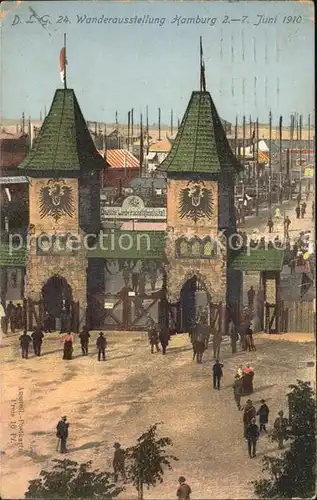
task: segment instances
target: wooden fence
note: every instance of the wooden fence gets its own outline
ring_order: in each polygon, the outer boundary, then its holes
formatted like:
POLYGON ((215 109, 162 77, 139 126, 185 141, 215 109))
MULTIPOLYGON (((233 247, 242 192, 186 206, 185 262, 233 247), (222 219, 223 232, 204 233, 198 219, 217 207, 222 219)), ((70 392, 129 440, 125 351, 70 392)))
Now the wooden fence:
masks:
POLYGON ((281 332, 293 332, 314 333, 316 330, 316 314, 314 310, 314 302, 301 302, 297 301, 287 302, 286 301, 282 303, 281 312, 281 332))

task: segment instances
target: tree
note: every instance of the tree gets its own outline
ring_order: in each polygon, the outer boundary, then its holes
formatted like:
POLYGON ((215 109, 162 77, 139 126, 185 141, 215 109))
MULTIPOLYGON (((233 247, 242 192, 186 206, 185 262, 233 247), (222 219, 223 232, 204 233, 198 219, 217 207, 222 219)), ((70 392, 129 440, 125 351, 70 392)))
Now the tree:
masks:
POLYGON ((172 455, 166 454, 165 448, 172 445, 172 441, 169 437, 157 438, 157 428, 160 423, 156 423, 137 439, 137 445, 126 450, 127 470, 127 475, 128 479, 136 488, 138 492, 138 499, 143 500, 143 489, 145 484, 148 489, 155 486, 158 482, 162 483, 164 474, 163 465, 172 471, 171 460, 177 461, 179 459, 172 455))
POLYGON ((309 382, 304 382, 297 379, 297 384, 289 386, 291 390, 288 394, 289 408, 289 426, 287 430, 287 436, 290 441, 290 449, 286 451, 279 457, 271 457, 265 456, 263 460, 264 465, 263 470, 269 473, 270 478, 257 481, 253 481, 254 488, 256 495, 260 498, 292 498, 296 497, 307 498, 312 497, 315 492, 316 470, 315 407, 314 394, 309 382))
POLYGON ((51 471, 41 470, 39 479, 29 481, 30 484, 24 498, 40 498, 63 499, 78 498, 101 499, 111 499, 118 496, 123 489, 122 487, 117 487, 113 482, 113 475, 109 472, 101 472, 98 470, 88 471, 91 465, 91 461, 81 464, 68 460, 62 460, 54 459, 55 464, 51 471))

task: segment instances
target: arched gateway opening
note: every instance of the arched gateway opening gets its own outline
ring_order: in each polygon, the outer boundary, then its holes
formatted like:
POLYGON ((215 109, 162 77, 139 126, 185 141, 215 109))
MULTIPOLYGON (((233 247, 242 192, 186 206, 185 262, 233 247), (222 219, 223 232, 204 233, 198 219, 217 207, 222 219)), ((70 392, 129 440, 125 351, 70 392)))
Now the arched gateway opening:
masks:
POLYGON ((48 317, 50 329, 55 330, 59 330, 62 332, 67 332, 71 327, 73 322, 72 319, 72 291, 71 287, 65 278, 57 275, 54 275, 47 280, 42 289, 42 293, 44 310, 44 314, 48 317))
POLYGON ((195 276, 187 280, 181 289, 180 298, 180 304, 178 316, 178 322, 180 327, 180 331, 192 333, 196 320, 199 318, 206 326, 210 324, 210 298, 203 283, 195 276))

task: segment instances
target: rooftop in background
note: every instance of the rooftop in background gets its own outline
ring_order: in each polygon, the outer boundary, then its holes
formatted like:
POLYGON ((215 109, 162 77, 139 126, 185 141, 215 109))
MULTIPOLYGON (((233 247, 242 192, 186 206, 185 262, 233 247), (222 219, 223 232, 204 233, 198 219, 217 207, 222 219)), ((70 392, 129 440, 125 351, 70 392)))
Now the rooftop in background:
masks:
POLYGON ((164 138, 159 140, 158 140, 152 144, 151 144, 149 148, 149 152, 164 153, 170 152, 172 145, 169 139, 168 138, 164 138))
POLYGON ((0 159, 1 175, 5 175, 4 170, 12 172, 12 169, 16 169, 21 162, 25 159, 28 153, 29 149, 29 139, 27 135, 22 133, 18 133, 12 134, 4 132, 0 132, 0 159))
POLYGON ((112 149, 105 152, 100 150, 99 151, 101 155, 106 154, 106 159, 108 164, 110 168, 130 168, 136 169, 134 168, 139 168, 139 161, 132 153, 127 150, 123 149, 112 149))
POLYGON ((45 119, 38 136, 30 152, 27 157, 18 168, 28 171, 52 171, 56 172, 61 171, 78 171, 82 169, 99 169, 104 168, 104 159, 101 157, 96 149, 83 116, 73 89, 58 89, 55 93, 49 113, 45 119))

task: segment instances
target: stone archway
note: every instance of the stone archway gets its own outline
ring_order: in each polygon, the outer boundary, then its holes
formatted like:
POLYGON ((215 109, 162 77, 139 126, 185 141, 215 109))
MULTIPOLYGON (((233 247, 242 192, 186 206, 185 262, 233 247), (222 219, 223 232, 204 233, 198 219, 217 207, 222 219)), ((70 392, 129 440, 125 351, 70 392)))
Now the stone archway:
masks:
POLYGON ((180 313, 181 329, 182 331, 191 333, 195 330, 197 321, 203 321, 205 325, 209 324, 211 298, 206 289, 204 283, 199 280, 195 274, 185 282, 180 291, 180 313))
POLYGON ((73 298, 72 288, 68 282, 65 278, 57 274, 50 277, 43 286, 41 291, 42 295, 44 308, 50 316, 60 318, 64 310, 68 313, 70 312, 71 303, 73 298))
POLYGON ((183 273, 180 274, 178 269, 171 269, 167 271, 166 293, 168 301, 172 304, 178 303, 180 299, 181 291, 185 283, 194 278, 203 285, 210 301, 217 302, 221 302, 222 298, 219 293, 213 286, 210 281, 207 277, 205 273, 201 273, 198 269, 193 269, 187 270, 183 273))

